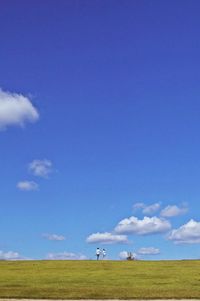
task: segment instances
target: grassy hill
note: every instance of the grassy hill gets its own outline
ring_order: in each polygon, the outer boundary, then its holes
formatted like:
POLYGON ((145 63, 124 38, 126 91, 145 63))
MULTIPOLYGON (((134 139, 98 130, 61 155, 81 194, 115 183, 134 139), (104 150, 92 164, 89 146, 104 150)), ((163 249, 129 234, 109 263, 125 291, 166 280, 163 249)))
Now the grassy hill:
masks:
POLYGON ((0 262, 0 298, 38 298, 61 299, 132 299, 137 298, 141 299, 162 298, 200 298, 200 261, 2 261, 1 261, 0 262))

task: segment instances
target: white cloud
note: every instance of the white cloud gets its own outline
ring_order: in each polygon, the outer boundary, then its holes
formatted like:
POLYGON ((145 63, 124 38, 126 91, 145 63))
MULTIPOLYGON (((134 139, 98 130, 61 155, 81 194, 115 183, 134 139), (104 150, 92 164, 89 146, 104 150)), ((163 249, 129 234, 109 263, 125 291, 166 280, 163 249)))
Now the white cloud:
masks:
POLYGON ((133 205, 133 210, 136 211, 136 210, 145 208, 145 204, 141 202, 138 202, 133 205))
POLYGON ((168 239, 173 241, 178 244, 193 244, 200 243, 200 222, 196 222, 195 220, 191 219, 189 222, 181 226, 180 228, 172 230, 168 237, 168 239))
POLYGON ((88 258, 85 255, 77 253, 67 252, 62 252, 58 253, 51 253, 47 254, 46 259, 51 260, 85 260, 88 258))
POLYGON ((37 110, 32 104, 30 100, 26 97, 20 94, 14 93, 6 92, 1 89, 0 90, 0 129, 6 129, 8 126, 15 125, 23 127, 26 122, 34 122, 38 120, 39 118, 39 114, 37 110))
POLYGON ((139 203, 135 203, 133 206, 133 210, 135 211, 138 210, 142 210, 142 213, 146 215, 152 215, 157 211, 160 209, 160 203, 156 203, 149 205, 145 205, 145 204, 141 202, 137 202, 139 203))
POLYGON ((6 252, 4 252, 0 250, 0 260, 28 260, 28 258, 23 257, 17 252, 10 251, 6 252))
POLYGON ((108 244, 124 243, 128 243, 128 240, 126 235, 119 235, 106 232, 104 233, 98 233, 100 232, 92 234, 85 240, 89 243, 93 243, 108 244))
POLYGON ((20 190, 25 191, 29 191, 38 190, 38 184, 32 181, 21 181, 17 183, 17 188, 20 190))
MULTIPOLYGON (((121 251, 119 254, 119 258, 122 260, 126 260, 130 252, 126 251, 121 251)), ((137 254, 133 252, 131 252, 131 253, 133 257, 133 258, 137 258, 137 254)))
POLYGON ((179 208, 178 206, 174 205, 170 205, 166 207, 162 210, 160 215, 163 217, 171 217, 178 216, 184 214, 188 211, 188 208, 184 207, 179 208))
POLYGON ((160 250, 158 248, 150 247, 142 247, 144 248, 140 248, 137 252, 138 254, 143 255, 156 255, 160 253, 160 250))
POLYGON ((66 239, 63 235, 51 234, 43 234, 42 237, 48 240, 55 241, 62 241, 66 239))
POLYGON ((126 251, 121 251, 119 254, 119 258, 123 260, 127 259, 128 255, 128 252, 126 251))
POLYGON ((52 162, 48 160, 44 159, 45 160, 37 160, 37 159, 33 161, 29 164, 29 169, 33 175, 40 177, 42 177, 47 178, 48 176, 52 171, 52 162))
POLYGON ((144 206, 146 207, 142 210, 143 214, 150 215, 154 214, 154 213, 160 209, 160 203, 155 203, 153 204, 148 206, 144 206))
POLYGON ((155 234, 164 232, 168 231, 171 227, 171 225, 168 220, 157 218, 159 217, 144 217, 143 220, 139 220, 137 217, 131 216, 133 217, 123 219, 123 220, 119 222, 115 229, 116 234, 117 233, 124 234, 136 234, 140 235, 155 234))

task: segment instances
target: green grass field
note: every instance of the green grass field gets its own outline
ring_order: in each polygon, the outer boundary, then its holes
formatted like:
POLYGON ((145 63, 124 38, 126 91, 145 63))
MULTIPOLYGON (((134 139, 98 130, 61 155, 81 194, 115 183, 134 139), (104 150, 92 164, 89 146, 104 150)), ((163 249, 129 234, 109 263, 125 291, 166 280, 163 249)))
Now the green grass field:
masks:
POLYGON ((137 298, 141 299, 162 298, 200 298, 200 261, 98 261, 9 261, 0 261, 0 298, 37 298, 60 299, 132 299, 137 298))

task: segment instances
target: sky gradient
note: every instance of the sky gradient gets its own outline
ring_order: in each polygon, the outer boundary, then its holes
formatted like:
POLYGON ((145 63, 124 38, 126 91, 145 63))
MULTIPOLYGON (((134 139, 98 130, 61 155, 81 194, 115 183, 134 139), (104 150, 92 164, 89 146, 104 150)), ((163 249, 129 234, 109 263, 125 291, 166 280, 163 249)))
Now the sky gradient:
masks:
POLYGON ((200 20, 199 16, 200 2, 196 0, 186 1, 83 0, 37 1, 0 1, 0 183, 0 259, 95 259, 95 248, 99 247, 107 249, 107 259, 123 259, 128 251, 133 252, 138 259, 179 259, 200 257, 200 202, 200 100, 200 55, 200 20))

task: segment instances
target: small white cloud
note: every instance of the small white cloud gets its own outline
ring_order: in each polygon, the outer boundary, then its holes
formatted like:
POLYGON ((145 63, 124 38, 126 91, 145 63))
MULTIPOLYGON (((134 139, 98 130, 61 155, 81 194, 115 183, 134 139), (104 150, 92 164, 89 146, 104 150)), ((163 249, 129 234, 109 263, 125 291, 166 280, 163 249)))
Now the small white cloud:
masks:
POLYGON ((23 257, 17 252, 10 251, 6 252, 4 252, 0 250, 0 260, 30 260, 27 258, 23 257))
POLYGON ((148 206, 144 206, 146 207, 142 210, 143 214, 150 215, 152 215, 160 209, 160 203, 155 203, 153 204, 148 206))
POLYGON ((142 247, 144 248, 140 248, 137 252, 138 254, 143 255, 155 255, 160 254, 160 250, 158 248, 150 247, 142 247))
POLYGON ((52 162, 49 160, 43 159, 45 160, 36 160, 32 161, 29 165, 29 169, 32 174, 39 177, 47 178, 52 171, 52 162))
POLYGON ((191 219, 189 222, 181 226, 180 228, 172 230, 168 237, 168 239, 173 241, 177 244, 199 244, 200 242, 200 222, 194 221, 196 220, 191 219))
POLYGON ((34 122, 38 120, 39 118, 39 114, 37 110, 32 104, 29 98, 26 97, 20 94, 14 93, 6 92, 1 89, 0 90, 0 129, 5 129, 9 126, 10 126, 14 125, 23 127, 26 122, 34 122))
POLYGON ((145 204, 141 202, 138 202, 133 205, 133 209, 134 211, 145 208, 145 204))
POLYGON ((119 258, 123 260, 127 259, 128 255, 128 252, 126 251, 121 251, 119 254, 119 258))
POLYGON ((38 184, 32 181, 21 181, 17 183, 17 187, 19 190, 26 191, 31 191, 38 190, 39 187, 38 184))
POLYGON ((167 220, 158 218, 159 217, 144 217, 143 220, 139 220, 137 217, 131 216, 133 217, 123 219, 123 220, 119 222, 115 229, 116 234, 117 233, 124 234, 133 234, 142 235, 153 234, 162 233, 167 231, 171 228, 171 224, 167 220))
POLYGON ((58 253, 51 253, 47 254, 46 259, 51 260, 85 260, 88 258, 85 255, 77 253, 67 252, 62 252, 58 253))
POLYGON ((166 207, 161 211, 160 215, 163 217, 173 217, 185 214, 186 212, 187 214, 188 208, 186 207, 181 207, 181 208, 175 205, 170 205, 166 207))
POLYGON ((144 203, 140 202, 136 203, 133 206, 133 210, 134 212, 138 210, 142 210, 142 213, 146 215, 152 215, 157 211, 160 209, 160 203, 156 203, 149 205, 145 205, 144 203))
POLYGON ((98 233, 100 232, 92 234, 86 239, 86 242, 91 243, 109 244, 124 243, 128 243, 128 240, 126 235, 119 235, 106 232, 104 233, 98 233))
POLYGON ((127 260, 128 257, 131 252, 132 257, 135 259, 137 258, 137 254, 133 252, 123 251, 122 250, 119 254, 119 258, 122 260, 127 260))
POLYGON ((48 240, 55 241, 64 241, 66 239, 63 235, 51 234, 43 234, 42 237, 48 240))

